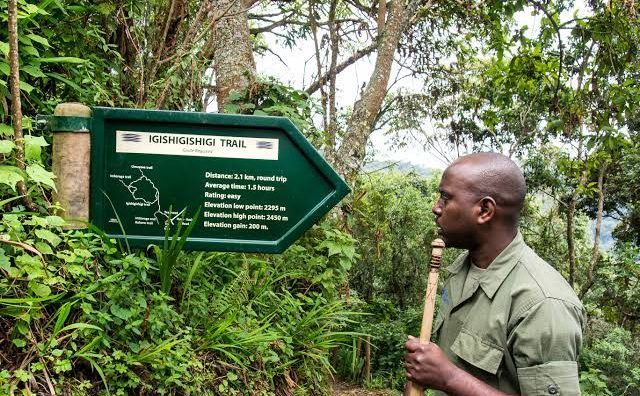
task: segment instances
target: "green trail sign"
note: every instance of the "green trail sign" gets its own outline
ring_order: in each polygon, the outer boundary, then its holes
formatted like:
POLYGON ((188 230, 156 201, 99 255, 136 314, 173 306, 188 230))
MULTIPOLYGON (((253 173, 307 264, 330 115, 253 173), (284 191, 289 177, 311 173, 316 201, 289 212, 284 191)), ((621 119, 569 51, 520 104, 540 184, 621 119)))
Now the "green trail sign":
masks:
POLYGON ((107 108, 93 108, 91 124, 91 184, 90 221, 114 237, 127 239, 132 245, 145 246, 151 243, 161 244, 164 239, 165 224, 175 225, 180 221, 188 225, 199 208, 200 213, 186 246, 194 250, 209 250, 276 253, 284 250, 349 192, 349 188, 288 119, 279 117, 267 117, 107 108))

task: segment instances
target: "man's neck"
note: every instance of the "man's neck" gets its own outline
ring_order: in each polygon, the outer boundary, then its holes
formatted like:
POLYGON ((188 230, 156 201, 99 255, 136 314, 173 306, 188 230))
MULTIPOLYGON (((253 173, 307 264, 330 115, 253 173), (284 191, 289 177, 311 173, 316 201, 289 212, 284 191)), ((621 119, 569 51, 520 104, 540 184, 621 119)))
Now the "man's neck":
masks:
POLYGON ((485 241, 476 248, 469 251, 470 257, 475 266, 482 268, 487 268, 493 261, 513 240, 517 234, 517 229, 503 230, 500 232, 495 232, 487 233, 488 236, 485 241))

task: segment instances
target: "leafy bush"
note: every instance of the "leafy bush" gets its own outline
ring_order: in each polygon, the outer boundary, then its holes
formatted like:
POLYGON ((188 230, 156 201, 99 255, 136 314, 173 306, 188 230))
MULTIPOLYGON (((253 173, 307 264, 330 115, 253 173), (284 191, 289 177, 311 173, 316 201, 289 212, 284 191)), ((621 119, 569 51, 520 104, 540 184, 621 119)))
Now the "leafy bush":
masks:
POLYGON ((359 240, 362 258, 354 267, 350 275, 350 284, 364 301, 368 302, 381 295, 403 309, 421 302, 424 298, 424 288, 430 253, 430 244, 437 234, 431 208, 437 196, 437 177, 425 178, 415 174, 389 173, 379 173, 363 177, 359 184, 360 194, 353 202, 352 227, 355 238, 359 240))
MULTIPOLYGON (((357 261, 350 273, 351 303, 352 308, 365 314, 360 322, 348 327, 356 332, 371 335, 371 356, 372 384, 401 390, 405 383, 403 363, 404 345, 408 334, 418 335, 420 323, 432 240, 437 236, 431 208, 437 195, 438 175, 426 178, 412 173, 407 174, 391 172, 362 176, 359 185, 360 193, 351 205, 352 211, 349 224, 355 237, 358 241, 362 259, 357 261)), ((349 348, 342 349, 337 362, 341 376, 355 380, 362 380, 361 370, 364 363, 362 348, 358 349, 354 338, 349 348)), ((452 250, 448 250, 447 257, 457 254, 452 250)))
POLYGON ((581 374, 580 381, 584 396, 597 395, 631 395, 640 393, 640 339, 629 331, 600 319, 591 319, 581 360, 581 374))
POLYGON ((216 253, 180 254, 172 274, 174 286, 169 294, 164 293, 157 262, 142 252, 126 253, 98 231, 63 231, 64 221, 57 216, 44 216, 16 211, 1 215, 0 233, 5 236, 0 251, 0 329, 0 353, 8 358, 0 375, 0 393, 5 394, 23 389, 41 393, 58 392, 84 394, 145 392, 149 393, 246 394, 275 394, 290 395, 303 390, 319 395, 326 388, 330 351, 347 338, 340 330, 351 318, 339 297, 340 289, 346 280, 346 272, 356 257, 354 240, 326 224, 316 227, 295 246, 282 255, 267 256, 216 253))

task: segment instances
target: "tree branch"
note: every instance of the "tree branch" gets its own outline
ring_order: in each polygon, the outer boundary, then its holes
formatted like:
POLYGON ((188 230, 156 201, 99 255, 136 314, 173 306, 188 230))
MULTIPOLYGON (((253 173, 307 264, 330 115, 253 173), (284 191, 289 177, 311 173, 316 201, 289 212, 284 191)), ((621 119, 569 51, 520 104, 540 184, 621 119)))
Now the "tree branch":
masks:
POLYGON ((333 149, 336 140, 337 128, 336 90, 336 77, 337 73, 336 68, 339 49, 339 40, 337 31, 339 27, 335 21, 336 14, 337 0, 332 0, 330 5, 329 18, 330 50, 331 58, 330 56, 329 77, 328 114, 328 120, 329 122, 327 132, 329 138, 328 142, 331 150, 333 149))
POLYGON ((545 7, 539 2, 535 0, 532 0, 532 3, 542 11, 547 17, 554 28, 556 32, 558 38, 559 50, 559 58, 558 75, 555 89, 554 98, 554 102, 558 100, 558 96, 560 87, 560 83, 562 72, 563 59, 564 55, 564 51, 562 39, 559 26, 553 18, 553 17, 545 7))
POLYGON ((292 13, 285 16, 280 20, 272 23, 268 25, 261 27, 253 28, 249 30, 250 34, 254 36, 261 33, 269 32, 278 27, 290 24, 295 24, 295 22, 291 21, 292 13))
MULTIPOLYGON (((379 40, 376 39, 373 43, 368 46, 364 48, 359 50, 335 67, 336 74, 338 74, 357 61, 365 56, 370 54, 378 48, 379 40)), ((318 90, 322 86, 326 84, 330 77, 330 73, 328 72, 309 85, 309 87, 305 89, 305 93, 311 94, 318 90)))

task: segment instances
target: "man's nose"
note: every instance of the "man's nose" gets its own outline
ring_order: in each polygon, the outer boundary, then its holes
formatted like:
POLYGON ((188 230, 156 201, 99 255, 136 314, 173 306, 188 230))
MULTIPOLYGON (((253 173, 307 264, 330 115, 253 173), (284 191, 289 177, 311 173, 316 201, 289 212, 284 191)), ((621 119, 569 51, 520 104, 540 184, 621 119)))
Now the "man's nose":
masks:
POLYGON ((439 204, 439 199, 432 207, 432 212, 437 216, 439 216, 441 213, 441 206, 439 204))

